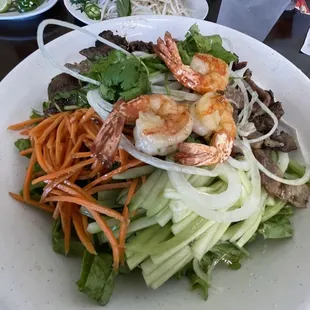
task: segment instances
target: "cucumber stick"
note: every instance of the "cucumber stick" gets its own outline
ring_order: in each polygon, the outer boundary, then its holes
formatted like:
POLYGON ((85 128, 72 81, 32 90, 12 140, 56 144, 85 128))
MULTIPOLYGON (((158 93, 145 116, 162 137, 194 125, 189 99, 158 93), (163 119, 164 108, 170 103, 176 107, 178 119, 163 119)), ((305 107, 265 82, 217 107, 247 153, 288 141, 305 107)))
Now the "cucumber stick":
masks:
MULTIPOLYGON (((176 264, 189 254, 191 254, 191 250, 189 246, 185 246, 168 259, 149 274, 147 275, 142 273, 146 282, 147 286, 149 286, 155 281, 166 273, 170 271, 174 266, 176 264)), ((169 279, 170 275, 168 278, 169 279)))
POLYGON ((176 223, 171 226, 171 230, 173 233, 175 235, 179 233, 185 229, 191 222, 197 218, 198 218, 198 215, 196 213, 192 212, 186 217, 177 223, 176 223))
POLYGON ((164 226, 169 222, 172 217, 172 213, 169 207, 170 206, 166 206, 161 212, 156 215, 157 223, 161 226, 163 227, 164 226))
POLYGON ((156 289, 160 287, 162 285, 170 278, 175 274, 189 263, 193 258, 193 257, 192 253, 189 253, 178 262, 172 265, 170 269, 168 270, 158 278, 150 285, 152 289, 156 289))
POLYGON ((189 228, 191 229, 186 229, 182 232, 169 240, 159 245, 154 247, 151 256, 152 261, 156 264, 160 264, 166 260, 181 249, 197 238, 201 235, 215 223, 213 222, 202 219, 198 219, 197 224, 189 228))
POLYGON ((147 244, 140 244, 139 248, 137 244, 136 250, 137 249, 141 250, 141 252, 137 252, 127 259, 127 264, 130 270, 132 270, 136 267, 148 257, 150 255, 145 251, 145 247, 150 248, 164 241, 171 235, 170 226, 166 226, 156 233, 152 238, 147 241, 147 244))
POLYGON ((146 181, 140 188, 136 193, 132 199, 129 205, 129 211, 133 211, 140 207, 141 205, 147 198, 153 190, 154 188, 159 182, 158 182, 160 178, 163 173, 163 170, 157 169, 148 177, 146 181))
POLYGON ((112 177, 112 178, 117 180, 132 179, 137 178, 141 176, 145 176, 151 174, 155 169, 154 167, 150 166, 147 165, 147 166, 138 167, 130 169, 124 172, 118 174, 112 177))

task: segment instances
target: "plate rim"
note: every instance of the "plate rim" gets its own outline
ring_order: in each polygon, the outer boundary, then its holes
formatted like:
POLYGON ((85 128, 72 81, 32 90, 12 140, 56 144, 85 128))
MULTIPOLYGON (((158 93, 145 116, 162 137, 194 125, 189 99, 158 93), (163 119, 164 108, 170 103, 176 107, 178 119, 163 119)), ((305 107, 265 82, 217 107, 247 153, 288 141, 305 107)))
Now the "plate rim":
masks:
MULTIPOLYGON (((75 18, 87 25, 90 25, 102 22, 105 22, 103 21, 99 21, 93 20, 87 17, 88 16, 84 13, 79 14, 75 12, 77 11, 71 3, 70 0, 63 0, 66 10, 75 18)), ((209 5, 207 1, 208 0, 205 0, 205 5, 204 3, 205 9, 205 15, 203 19, 200 19, 192 17, 186 17, 189 18, 193 18, 199 20, 205 20, 209 12, 209 5)), ((129 17, 133 17, 138 16, 138 15, 134 15, 132 16, 127 16, 129 17)), ((153 16, 151 15, 139 15, 140 16, 153 16)), ((158 16, 169 16, 167 15, 155 15, 158 16)), ((193 0, 189 0, 191 1, 193 0)))
MULTIPOLYGON (((297 73, 301 75, 303 79, 308 81, 310 87, 310 78, 300 69, 287 58, 286 57, 264 43, 246 34, 232 28, 220 24, 216 24, 218 27, 227 29, 245 37, 249 40, 257 43, 264 48, 274 53, 284 61, 297 73)), ((150 19, 165 19, 163 20, 172 19, 181 19, 192 20, 193 24, 198 22, 197 21, 209 24, 215 24, 212 22, 198 19, 190 17, 177 16, 161 15, 140 15, 138 16, 131 16, 123 17, 111 20, 116 20, 120 22, 126 22, 133 21, 138 18, 139 19, 149 20, 150 19)), ((23 66, 25 62, 28 62, 31 58, 36 56, 36 54, 40 54, 40 50, 38 48, 19 63, 0 81, 0 91, 2 85, 10 78, 19 67, 23 66)), ((57 44, 57 41, 65 36, 69 36, 78 31, 74 30, 60 36, 44 45, 47 47, 54 44, 57 44)), ((102 21, 87 25, 82 27, 92 32, 91 28, 99 25, 101 22, 104 26, 106 21, 102 21)), ((51 0, 56 2, 59 0, 51 0)))
POLYGON ((24 13, 18 13, 15 15, 4 15, 7 13, 0 13, 0 21, 11 20, 20 20, 25 19, 39 15, 47 11, 53 7, 59 1, 57 0, 47 0, 36 9, 36 10, 24 13))

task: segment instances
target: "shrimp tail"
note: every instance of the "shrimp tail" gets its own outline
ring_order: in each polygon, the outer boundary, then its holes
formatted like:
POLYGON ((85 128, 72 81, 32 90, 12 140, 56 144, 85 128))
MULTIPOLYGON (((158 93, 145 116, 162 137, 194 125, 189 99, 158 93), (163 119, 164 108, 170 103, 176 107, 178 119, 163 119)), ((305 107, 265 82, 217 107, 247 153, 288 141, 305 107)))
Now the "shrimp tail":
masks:
POLYGON ((169 32, 166 32, 164 39, 158 38, 157 43, 154 47, 155 52, 165 63, 174 76, 177 80, 179 82, 183 85, 192 89, 196 89, 199 86, 201 78, 201 74, 193 70, 188 66, 184 65, 180 56, 177 45, 169 32))
POLYGON ((112 112, 104 123, 98 134, 91 147, 91 152, 101 161, 103 165, 110 168, 112 166, 116 152, 118 148, 122 134, 126 119, 121 113, 116 111, 112 112))
POLYGON ((178 144, 178 151, 174 158, 177 161, 184 165, 193 166, 200 166, 216 164, 219 160, 217 149, 213 146, 209 146, 197 143, 185 143, 187 142, 178 144))

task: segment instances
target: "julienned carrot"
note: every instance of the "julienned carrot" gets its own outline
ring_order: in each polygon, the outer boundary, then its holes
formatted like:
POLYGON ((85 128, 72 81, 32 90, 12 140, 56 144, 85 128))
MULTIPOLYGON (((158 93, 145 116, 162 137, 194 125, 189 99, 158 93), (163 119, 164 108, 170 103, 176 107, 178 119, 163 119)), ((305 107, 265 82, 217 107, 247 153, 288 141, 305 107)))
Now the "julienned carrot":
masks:
POLYGON ((19 153, 21 156, 25 156, 31 154, 33 152, 33 148, 32 147, 27 149, 26 149, 19 152, 19 153))
POLYGON ((54 149, 55 147, 56 134, 56 130, 54 130, 50 133, 49 138, 47 142, 47 144, 46 144, 49 149, 54 149))
POLYGON ((85 234, 86 234, 87 238, 91 241, 93 240, 92 237, 92 235, 87 231, 88 223, 88 217, 86 215, 82 215, 82 222, 85 234))
POLYGON ((97 132, 93 130, 92 129, 89 125, 88 123, 82 123, 82 125, 84 128, 86 133, 94 140, 96 137, 98 132, 97 132))
POLYGON ((77 204, 86 207, 87 209, 95 211, 101 214, 103 214, 114 218, 122 222, 124 221, 124 219, 122 215, 118 212, 114 210, 107 207, 102 206, 96 203, 90 201, 85 198, 74 197, 70 196, 51 196, 46 199, 46 202, 51 201, 57 202, 60 201, 69 202, 77 204))
POLYGON ((47 166, 46 166, 44 158, 42 152, 42 145, 40 145, 37 143, 37 139, 35 137, 34 141, 35 155, 36 153, 37 160, 42 169, 47 173, 49 173, 50 172, 47 166))
POLYGON ((131 184, 129 189, 127 198, 124 206, 123 213, 124 221, 120 226, 119 242, 120 252, 120 260, 123 265, 124 263, 124 255, 126 236, 129 223, 128 212, 128 206, 136 190, 139 179, 137 178, 133 180, 131 184))
POLYGON ((75 228, 75 230, 80 240, 85 247, 90 253, 95 255, 97 254, 91 242, 85 232, 82 220, 82 216, 81 215, 78 211, 74 210, 72 214, 73 223, 75 228))
POLYGON ((42 118, 31 119, 15 124, 9 126, 8 129, 9 130, 21 130, 28 126, 30 126, 43 121, 44 119, 44 117, 40 117, 42 118))
POLYGON ((146 176, 141 176, 141 180, 143 184, 146 182, 146 176))
POLYGON ((75 153, 78 152, 81 147, 83 143, 83 140, 85 136, 83 133, 82 135, 80 135, 76 143, 70 139, 69 141, 71 142, 72 148, 70 153, 68 155, 66 151, 66 158, 63 164, 62 163, 61 169, 66 168, 71 165, 74 160, 75 159, 71 156, 75 153))
POLYGON ((71 229, 72 209, 72 205, 71 203, 63 202, 63 204, 61 204, 59 209, 60 211, 61 220, 63 233, 64 233, 64 241, 65 255, 67 255, 68 254, 70 249, 71 229))
POLYGON ((29 136, 30 129, 29 131, 29 129, 25 129, 19 132, 22 136, 23 135, 29 136))
POLYGON ((30 201, 30 187, 33 174, 33 169, 36 162, 36 155, 34 151, 31 156, 24 181, 23 190, 23 197, 26 202, 30 201))
POLYGON ((49 206, 45 204, 42 204, 34 200, 30 199, 26 202, 22 196, 11 192, 9 192, 9 195, 14 199, 20 202, 26 203, 27 204, 44 210, 53 213, 54 211, 54 209, 49 206))
POLYGON ((66 116, 65 116, 60 123, 56 130, 56 134, 55 153, 55 164, 57 168, 61 168, 60 167, 62 163, 62 140, 65 134, 64 130, 66 125, 66 116))
POLYGON ((119 245, 112 231, 105 221, 99 214, 99 213, 91 209, 89 209, 89 211, 105 235, 109 242, 111 246, 113 254, 113 266, 115 270, 117 270, 119 266, 120 258, 119 245))
POLYGON ((91 119, 94 114, 95 114, 95 110, 91 107, 92 108, 89 108, 87 112, 86 112, 82 118, 81 123, 84 123, 91 119))
POLYGON ((128 154, 125 150, 121 149, 119 149, 119 155, 121 163, 121 165, 124 165, 128 163, 128 154))
POLYGON ((44 145, 42 149, 43 155, 44 163, 46 166, 48 170, 48 172, 53 172, 55 171, 55 167, 54 166, 51 158, 50 157, 49 151, 46 145, 44 145))
POLYGON ((139 160, 135 159, 129 162, 125 165, 118 168, 100 177, 88 184, 85 188, 85 190, 89 190, 90 189, 99 183, 106 181, 108 181, 115 175, 125 171, 138 165, 144 163, 139 160))
POLYGON ((80 196, 84 197, 90 201, 95 203, 97 202, 95 198, 93 198, 90 194, 80 187, 74 183, 70 180, 66 180, 64 183, 70 187, 76 190, 76 191, 80 196))
POLYGON ((60 212, 60 206, 62 203, 63 202, 58 202, 55 209, 52 217, 56 220, 59 216, 60 212))
POLYGON ((89 191, 88 189, 88 193, 92 195, 100 191, 107 190, 117 189, 130 187, 130 186, 132 182, 130 181, 126 182, 116 183, 100 185, 92 188, 89 191))
POLYGON ((65 116, 66 116, 67 112, 63 112, 65 113, 60 113, 60 114, 52 123, 48 128, 44 130, 43 134, 39 137, 37 142, 40 144, 44 142, 50 133, 61 123, 65 116))
POLYGON ((49 180, 53 180, 59 177, 64 175, 68 175, 72 173, 74 173, 79 169, 83 167, 93 163, 95 159, 93 158, 86 160, 79 162, 79 163, 72 166, 53 173, 48 174, 33 180, 32 184, 36 184, 40 182, 49 180))
POLYGON ((92 153, 90 152, 77 152, 71 155, 73 156, 71 157, 76 158, 83 158, 92 157, 92 153))
POLYGON ((55 118, 59 116, 59 114, 55 114, 45 119, 39 124, 30 130, 29 135, 32 136, 38 136, 39 134, 44 132, 46 128, 47 127, 53 122, 55 118))

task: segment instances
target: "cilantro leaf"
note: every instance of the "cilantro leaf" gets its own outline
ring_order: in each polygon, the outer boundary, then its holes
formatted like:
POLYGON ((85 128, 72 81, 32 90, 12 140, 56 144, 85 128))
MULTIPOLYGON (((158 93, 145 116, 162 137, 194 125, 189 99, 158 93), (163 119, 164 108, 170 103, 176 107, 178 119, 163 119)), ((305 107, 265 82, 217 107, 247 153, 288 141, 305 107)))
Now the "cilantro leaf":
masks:
POLYGON ((279 214, 274 216, 268 220, 262 223, 259 228, 259 233, 263 235, 264 239, 272 239, 285 238, 292 237, 293 235, 293 230, 287 214, 279 214))
POLYGON ((141 59, 148 69, 150 74, 156 72, 164 72, 162 73, 169 72, 169 71, 167 67, 163 61, 158 57, 157 56, 155 57, 150 57, 141 59))
POLYGON ((121 98, 127 101, 132 99, 138 96, 150 92, 150 84, 147 69, 142 63, 141 60, 133 56, 127 56, 119 51, 112 51, 109 55, 94 62, 90 71, 86 74, 96 79, 101 82, 100 92, 103 98, 111 102, 115 102, 121 98))

